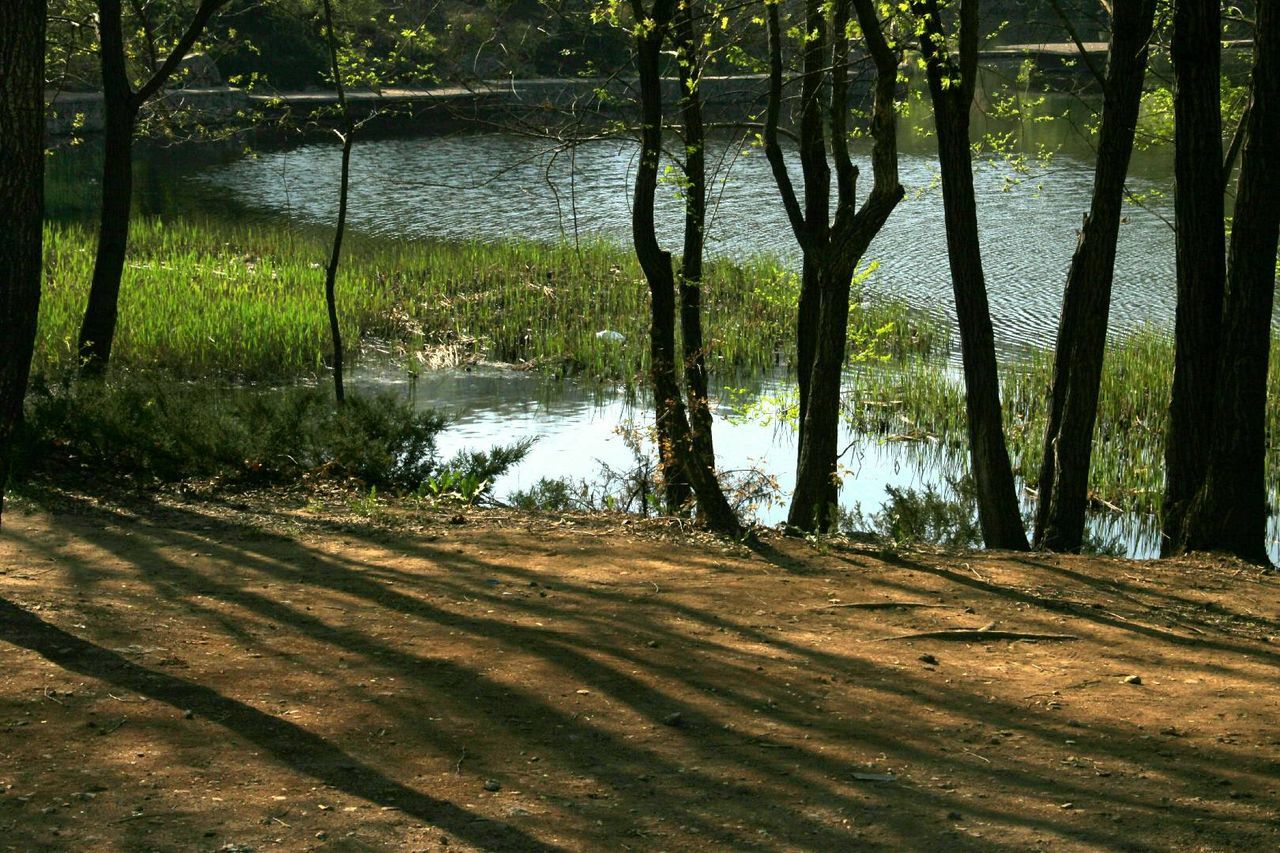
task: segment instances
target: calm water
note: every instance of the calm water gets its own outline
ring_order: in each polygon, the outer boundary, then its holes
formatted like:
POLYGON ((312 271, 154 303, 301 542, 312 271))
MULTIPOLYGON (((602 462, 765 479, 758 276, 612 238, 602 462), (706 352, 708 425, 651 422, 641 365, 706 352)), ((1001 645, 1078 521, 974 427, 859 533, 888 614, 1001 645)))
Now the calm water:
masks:
MULTIPOLYGON (((381 139, 358 142, 354 152, 350 227, 368 234, 399 238, 628 240, 630 187, 635 165, 634 143, 605 141, 557 151, 536 139, 498 134, 381 139)), ((403 374, 373 369, 353 377, 358 384, 389 386, 453 413, 457 420, 441 444, 445 453, 529 436, 539 439, 528 459, 495 488, 499 496, 547 477, 594 478, 602 464, 623 471, 635 463, 618 427, 647 421, 647 412, 619 395, 497 370, 431 374, 410 382, 403 374)), ((1066 153, 1024 175, 999 162, 980 162, 976 169, 984 258, 998 343, 1003 352, 1052 343, 1065 274, 1093 183, 1087 150, 1067 139, 1066 153)), ((207 147, 152 150, 139 156, 139 212, 164 215, 194 213, 269 223, 331 224, 336 214, 337 149, 326 143, 244 157, 236 149, 207 147)), ((908 194, 866 256, 881 265, 868 284, 870 295, 895 298, 950 322, 952 307, 941 200, 928 139, 907 137, 900 176, 908 194)), ((1137 159, 1130 191, 1158 196, 1147 208, 1130 205, 1120 235, 1111 327, 1120 335, 1144 323, 1170 328, 1173 316, 1173 241, 1167 165, 1159 155, 1137 159)), ((798 267, 800 258, 761 152, 724 137, 715 146, 716 177, 708 251, 732 258, 768 253, 798 267)), ((963 470, 963 461, 927 445, 882 443, 872 438, 848 436, 847 478, 841 501, 871 514, 884 502, 884 486, 942 488, 963 470)), ((776 476, 784 495, 793 481, 794 437, 786 426, 720 421, 716 436, 719 465, 728 470, 760 469, 776 476)), ((79 217, 94 204, 96 160, 92 151, 54 158, 50 194, 54 216, 79 217)), ((1095 519, 1094 531, 1102 540, 1119 539, 1135 557, 1151 555, 1156 547, 1150 519, 1095 519)), ((659 209, 665 244, 678 248, 682 206, 673 186, 661 194, 659 209)), ((785 516, 785 503, 757 509, 760 520, 772 524, 785 516)), ((766 383, 760 393, 785 392, 785 382, 766 383)))

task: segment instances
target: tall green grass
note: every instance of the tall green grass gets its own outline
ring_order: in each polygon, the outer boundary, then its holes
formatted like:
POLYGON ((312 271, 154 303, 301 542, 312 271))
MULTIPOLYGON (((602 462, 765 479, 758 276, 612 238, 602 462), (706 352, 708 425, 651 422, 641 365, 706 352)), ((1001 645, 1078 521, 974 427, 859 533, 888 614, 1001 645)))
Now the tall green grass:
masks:
MULTIPOLYGON (((338 284, 338 306, 346 342, 385 342, 405 357, 429 363, 439 353, 534 365, 551 370, 628 383, 645 369, 649 294, 635 259, 625 250, 601 244, 551 246, 532 242, 484 243, 409 242, 356 237, 347 242, 338 284), (622 333, 623 343, 596 334, 606 329, 622 333)), ((320 371, 330 352, 321 269, 329 249, 327 232, 314 230, 148 219, 135 222, 122 286, 113 361, 124 368, 160 368, 181 377, 232 376, 246 380, 280 380, 320 371)), ((709 264, 704 289, 708 354, 713 369, 722 374, 768 370, 790 358, 797 281, 796 276, 770 260, 709 264)), ((74 344, 92 274, 93 232, 77 225, 49 225, 46 232, 46 284, 36 356, 37 369, 56 371, 74 364, 74 344)), ((945 347, 945 337, 929 324, 917 322, 899 305, 854 311, 854 326, 871 329, 893 323, 883 345, 897 353, 945 347)))
MULTIPOLYGON (((1109 343, 1105 358, 1090 473, 1091 495, 1100 508, 1151 514, 1158 513, 1164 480, 1163 459, 1174 353, 1171 335, 1159 329, 1144 328, 1109 343)), ((963 385, 958 373, 938 356, 918 356, 894 364, 861 366, 857 371, 846 412, 856 428, 895 440, 923 440, 962 450, 967 446, 963 385)), ((1017 473, 1028 483, 1036 483, 1042 458, 1048 396, 1052 381, 1052 352, 1038 349, 1002 365, 1002 386, 1006 435, 1017 473)), ((1267 414, 1269 487, 1272 504, 1280 504, 1280 393, 1280 370, 1270 371, 1267 414)), ((1280 338, 1273 337, 1271 361, 1280 365, 1280 338)))

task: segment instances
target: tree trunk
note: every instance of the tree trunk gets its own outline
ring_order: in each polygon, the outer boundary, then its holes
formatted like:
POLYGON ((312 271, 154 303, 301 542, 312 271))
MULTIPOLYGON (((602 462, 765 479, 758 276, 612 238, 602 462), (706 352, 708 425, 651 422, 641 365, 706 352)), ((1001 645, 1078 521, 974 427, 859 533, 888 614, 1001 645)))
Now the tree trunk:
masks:
POLYGON ((1114 265, 1126 174, 1132 151, 1155 8, 1155 0, 1114 0, 1112 30, 1092 201, 1068 274, 1055 353, 1054 374, 1040 476, 1035 535, 1036 546, 1056 551, 1078 551, 1082 544, 1088 495, 1088 479, 1099 389, 1104 357, 1114 265))
POLYGON ((659 65, 662 45, 674 12, 674 0, 658 0, 649 14, 639 0, 632 0, 637 23, 636 56, 641 102, 641 152, 636 174, 632 213, 633 244, 650 289, 651 305, 650 344, 650 371, 654 397, 656 422, 662 457, 681 467, 694 489, 700 514, 710 528, 729 535, 738 535, 742 529, 712 470, 689 462, 693 452, 693 439, 682 400, 677 374, 675 336, 675 275, 670 254, 660 248, 656 235, 654 207, 663 124, 661 84, 659 65), (648 19, 653 26, 640 25, 648 19))
POLYGON ((323 0, 323 6, 332 75, 339 102, 342 129, 339 135, 342 141, 338 214, 329 262, 326 268, 325 287, 325 297, 333 351, 333 375, 336 404, 341 405, 345 402, 343 345, 336 305, 336 278, 340 262, 348 209, 350 166, 354 129, 347 103, 338 59, 336 36, 333 23, 332 4, 329 0, 323 0))
POLYGON ((797 313, 797 380, 799 399, 797 447, 798 479, 801 471, 800 461, 806 457, 808 411, 812 403, 812 374, 817 357, 824 289, 831 277, 823 259, 829 241, 830 221, 831 172, 825 135, 822 95, 830 61, 826 51, 828 30, 824 0, 806 0, 805 36, 800 97, 799 150, 804 191, 803 226, 807 236, 800 297, 797 313))
POLYGON ((977 497, 980 524, 987 547, 1025 550, 1027 546, 1003 430, 997 363, 981 258, 968 133, 967 102, 951 110, 936 110, 948 250, 961 342, 971 463, 977 497))
POLYGON ((788 519, 789 525, 805 530, 828 530, 836 523, 839 485, 838 475, 840 394, 843 377, 852 270, 841 267, 819 277, 820 306, 809 382, 808 405, 801 412, 804 439, 800 446, 796 482, 788 519))
POLYGON ((976 0, 960 0, 959 64, 944 56, 945 37, 936 0, 916 6, 924 25, 920 38, 934 110, 946 223, 947 245, 961 341, 971 464, 985 546, 1025 551, 1028 547, 1003 430, 997 364, 980 248, 969 138, 969 113, 977 71, 978 7, 976 0))
POLYGON ((0 130, 0 195, 6 206, 6 223, 0 230, 0 388, 0 518, 9 474, 13 435, 21 420, 36 331, 41 286, 44 153, 44 58, 46 7, 44 0, 26 2, 0 3, 0 130))
POLYGON ((138 107, 128 80, 119 0, 99 0, 99 36, 105 119, 101 210, 94 269, 86 310, 79 334, 78 346, 83 374, 101 376, 109 363, 117 320, 119 294, 128 240, 132 192, 132 139, 138 107))
POLYGON ((851 279, 865 251, 903 195, 897 172, 895 101, 898 55, 885 40, 872 0, 841 0, 828 4, 810 0, 806 4, 800 142, 804 203, 802 209, 792 186, 777 138, 782 88, 782 51, 781 28, 776 3, 767 7, 770 59, 770 91, 765 134, 766 151, 793 230, 803 254, 802 286, 797 311, 797 381, 799 396, 798 439, 796 484, 788 514, 788 527, 803 531, 828 530, 837 521, 840 402, 846 351, 851 279), (875 185, 861 209, 856 202, 857 169, 850 159, 847 142, 849 26, 851 7, 856 10, 865 45, 875 65, 876 81, 871 123, 875 185), (835 220, 831 216, 831 170, 827 156, 828 136, 836 178, 835 220))
POLYGON ((1186 547, 1185 517, 1190 502, 1203 483, 1209 460, 1208 436, 1212 434, 1225 275, 1224 196, 1222 137, 1220 113, 1220 8, 1217 0, 1175 0, 1172 52, 1174 66, 1176 287, 1175 364, 1165 453, 1166 485, 1164 493, 1162 555, 1176 554, 1186 547))
POLYGON ((104 163, 101 216, 94 270, 88 301, 78 340, 79 355, 84 375, 102 375, 109 363, 117 321, 119 293, 128 240, 132 190, 132 138, 139 109, 163 86, 198 39, 210 19, 228 0, 202 0, 187 27, 164 60, 135 93, 128 76, 120 0, 98 0, 98 28, 105 117, 104 130, 104 163))
POLYGON ((816 250, 801 251, 803 255, 800 291, 797 304, 796 345, 797 419, 797 471, 802 470, 800 460, 803 456, 806 437, 806 415, 809 410, 811 397, 811 381, 816 356, 821 302, 821 267, 816 250))
MULTIPOLYGON (((682 139, 685 151, 685 216, 683 250, 679 285, 681 330, 685 388, 693 446, 690 463, 715 471, 713 420, 709 404, 709 382, 702 324, 702 300, 703 260, 705 239, 706 191, 705 134, 699 85, 701 71, 693 3, 687 0, 676 13, 674 34, 678 55, 681 102, 682 139)), ((687 502, 690 488, 686 480, 684 498, 677 506, 687 502)))
POLYGON ((1267 380, 1280 217, 1280 11, 1275 2, 1257 3, 1251 97, 1232 225, 1212 432, 1208 433, 1211 454, 1202 488, 1187 511, 1185 545, 1188 549, 1225 551, 1258 564, 1268 563, 1266 547, 1267 500, 1265 483, 1267 380))

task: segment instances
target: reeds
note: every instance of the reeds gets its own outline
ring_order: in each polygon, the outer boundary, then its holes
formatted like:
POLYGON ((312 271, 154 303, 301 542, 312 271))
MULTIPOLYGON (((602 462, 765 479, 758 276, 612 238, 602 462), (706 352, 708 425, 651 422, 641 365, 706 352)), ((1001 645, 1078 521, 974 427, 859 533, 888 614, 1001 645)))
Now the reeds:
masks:
MULTIPOLYGON (((636 262, 624 249, 599 243, 577 247, 526 242, 488 243, 415 242, 355 237, 349 241, 337 290, 345 340, 386 343, 403 357, 433 364, 441 351, 455 358, 481 357, 630 385, 645 369, 649 295, 636 262)), ((119 325, 112 358, 119 367, 162 368, 179 377, 232 376, 246 381, 288 379, 322 370, 329 345, 322 295, 326 237, 323 231, 147 219, 135 222, 121 291, 119 325)), ((786 363, 791 350, 796 276, 772 261, 763 259, 737 264, 709 263, 704 289, 709 363, 720 374, 760 373, 786 363)), ((74 343, 92 272, 93 233, 78 226, 50 225, 46 233, 46 283, 36 356, 37 368, 56 371, 74 364, 74 343)), ((915 322, 900 305, 854 311, 855 334, 893 323, 883 345, 895 351, 922 351, 940 344, 929 324, 915 322)))
MULTIPOLYGON (((1163 487, 1164 440, 1172 381, 1173 342, 1169 333, 1148 326, 1109 343, 1104 363, 1090 473, 1090 488, 1095 510, 1158 514, 1163 487)), ((935 356, 911 357, 894 364, 865 366, 856 371, 846 411, 855 428, 894 440, 924 441, 960 450, 967 446, 962 379, 945 359, 935 356)), ((1038 349, 1001 365, 1006 436, 1017 473, 1028 485, 1037 482, 1042 455, 1047 401, 1052 379, 1052 353, 1038 349)), ((1267 406, 1269 493, 1273 508, 1280 504, 1280 443, 1280 370, 1270 373, 1267 406)), ((1271 361, 1280 364, 1280 338, 1273 337, 1271 361)))

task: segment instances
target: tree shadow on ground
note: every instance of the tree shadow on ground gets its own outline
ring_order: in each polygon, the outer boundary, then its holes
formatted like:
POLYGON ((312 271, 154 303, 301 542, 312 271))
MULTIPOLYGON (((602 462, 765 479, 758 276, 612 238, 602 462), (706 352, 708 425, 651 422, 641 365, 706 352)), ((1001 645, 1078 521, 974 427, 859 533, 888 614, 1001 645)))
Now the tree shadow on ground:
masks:
MULTIPOLYGON (((671 846, 844 848, 855 846, 1021 849, 1035 839, 1111 848, 1159 848, 1175 838, 1195 838, 1206 818, 1221 819, 1207 804, 1171 812, 1142 785, 1104 783, 1088 767, 1112 766, 1120 777, 1156 772, 1189 799, 1230 767, 1244 785, 1269 768, 1233 745, 1135 744, 1135 730, 1103 716, 1084 724, 1015 697, 997 696, 979 678, 943 677, 853 640, 852 635, 908 629, 912 618, 889 613, 851 625, 847 613, 797 606, 851 564, 789 550, 771 555, 786 571, 681 547, 679 571, 646 571, 643 551, 615 541, 510 536, 519 548, 575 552, 594 572, 551 575, 494 531, 482 549, 471 532, 395 533, 370 524, 346 526, 328 546, 193 508, 129 511, 84 505, 74 534, 90 539, 102 558, 69 554, 57 537, 16 537, 27 549, 56 557, 89 611, 96 594, 118 588, 189 630, 215 633, 264 657, 236 665, 302 672, 322 684, 328 699, 397 730, 412 730, 396 748, 437 757, 468 757, 512 788, 536 788, 558 825, 524 816, 505 820, 409 777, 377 746, 324 735, 204 684, 134 662, 103 643, 133 631, 127 611, 95 610, 98 641, 81 638, 13 602, 0 605, 0 639, 30 649, 57 666, 207 717, 289 769, 371 802, 393 807, 483 848, 597 847, 625 838, 671 846), (1065 741, 1089 764, 1076 772, 1045 758, 1065 741), (1053 810, 1048 803, 1089 802, 1098 819, 1053 810), (354 673, 397 685, 377 694, 350 684, 354 673), (1005 837, 959 832, 961 821, 1006 829, 1005 837), (1144 826, 1150 845, 1133 840, 1134 823, 1144 826), (531 755, 551 774, 529 773, 531 755), (894 782, 876 782, 892 766, 894 782)), ((898 573, 855 566, 860 582, 878 594, 916 599, 976 592, 1034 606, 1027 596, 947 569, 903 559, 898 573)), ((1224 838, 1266 836, 1260 817, 1246 813, 1224 838)), ((1133 631, 1094 613, 1074 614, 1105 630, 1133 631)), ((1143 640, 1178 648, 1178 635, 1142 630, 1143 640)), ((1219 642, 1222 655, 1257 654, 1256 646, 1219 642)), ((1063 614, 1050 610, 1028 624, 1043 629, 1063 614)))

